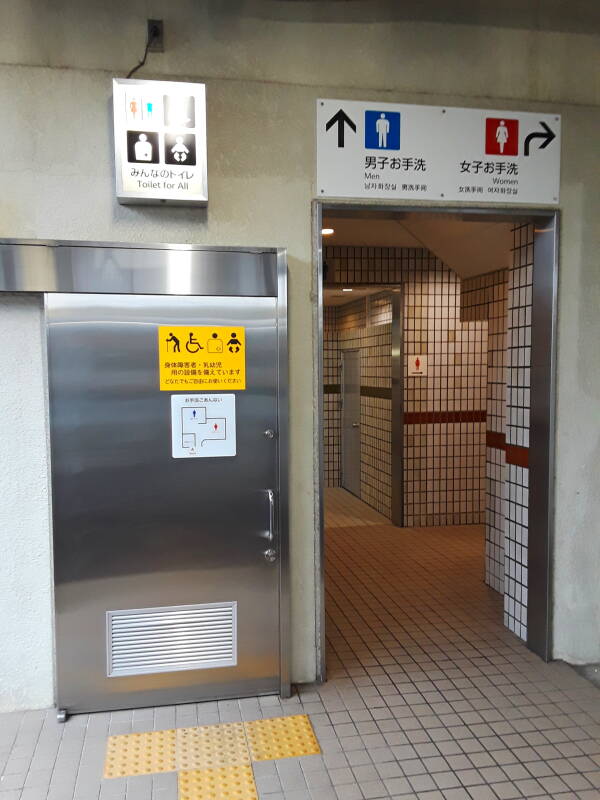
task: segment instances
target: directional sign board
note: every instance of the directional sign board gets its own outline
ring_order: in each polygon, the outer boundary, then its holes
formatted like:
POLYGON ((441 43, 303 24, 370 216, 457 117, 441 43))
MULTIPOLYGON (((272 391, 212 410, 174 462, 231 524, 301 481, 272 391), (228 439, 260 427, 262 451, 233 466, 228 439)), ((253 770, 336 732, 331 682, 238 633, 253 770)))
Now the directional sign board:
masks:
POLYGON ((319 196, 353 198, 373 198, 501 203, 557 204, 559 199, 560 165, 560 116, 555 114, 392 104, 386 103, 320 99, 317 103, 317 188, 319 196))
POLYGON ((113 79, 113 96, 116 190, 118 201, 127 204, 142 203, 192 205, 206 205, 208 200, 206 134, 206 108, 204 84, 161 81, 113 79))

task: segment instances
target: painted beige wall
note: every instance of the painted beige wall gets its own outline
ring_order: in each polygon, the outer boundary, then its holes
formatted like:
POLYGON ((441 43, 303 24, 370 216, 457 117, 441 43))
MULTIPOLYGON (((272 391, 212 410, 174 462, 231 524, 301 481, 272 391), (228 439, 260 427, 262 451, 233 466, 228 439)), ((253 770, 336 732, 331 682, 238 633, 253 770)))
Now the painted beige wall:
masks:
MULTIPOLYGON (((580 14, 563 21, 550 15, 539 32, 535 12, 510 0, 506 21, 498 20, 492 3, 456 5, 460 24, 443 24, 445 3, 428 9, 429 21, 400 19, 396 2, 243 2, 134 0, 130 3, 4 0, 0 12, 0 236, 11 237, 287 246, 290 271, 291 506, 292 553, 293 680, 314 679, 314 429, 312 315, 312 282, 310 205, 314 189, 314 109, 317 96, 555 111, 563 114, 562 250, 560 310, 556 565, 556 655, 575 661, 600 660, 598 575, 600 570, 599 501, 595 478, 600 452, 598 426, 600 383, 598 360, 600 281, 596 252, 600 196, 594 165, 600 88, 593 78, 599 43, 580 14), (110 109, 111 77, 124 75, 142 53, 146 16, 165 18, 167 53, 151 57, 140 77, 207 80, 210 202, 207 212, 177 208, 120 207, 114 200, 110 109)), ((0 358, 4 365, 0 395, 0 636, 0 709, 50 705, 53 694, 47 456, 39 302, 4 296, 0 301, 0 358)))

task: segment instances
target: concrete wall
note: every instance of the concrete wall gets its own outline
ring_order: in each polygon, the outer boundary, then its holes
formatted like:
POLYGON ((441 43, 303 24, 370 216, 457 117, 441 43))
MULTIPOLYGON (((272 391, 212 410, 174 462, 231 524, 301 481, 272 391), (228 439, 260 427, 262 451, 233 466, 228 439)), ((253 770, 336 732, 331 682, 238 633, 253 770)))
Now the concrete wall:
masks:
POLYGON ((2 343, 0 347, 0 554, 0 708, 42 707, 51 703, 53 682, 52 637, 52 600, 50 530, 48 515, 49 483, 47 471, 46 421, 42 330, 43 314, 41 298, 33 296, 0 295, 0 327, 2 343))
MULTIPOLYGON (((599 113, 597 5, 575 0, 568 5, 551 0, 541 12, 538 3, 466 1, 453 4, 452 23, 446 22, 447 3, 343 2, 136 0, 129 2, 4 0, 0 8, 0 236, 287 246, 289 254, 290 278, 293 679, 299 681, 314 679, 314 454, 310 442, 315 419, 309 386, 313 385, 312 304, 310 202, 314 194, 314 115, 317 96, 551 111, 563 113, 562 269, 560 293, 555 638, 557 655, 575 661, 600 660, 598 576, 600 565, 600 540, 596 534, 600 505, 596 484, 600 445, 597 420, 600 391, 598 359, 600 281, 595 234, 600 208, 596 148, 599 113), (152 56, 139 77, 184 78, 207 81, 210 203, 208 210, 120 207, 114 200, 110 109, 111 77, 124 75, 142 55, 147 16, 165 19, 167 53, 152 56)), ((6 363, 0 394, 0 475, 1 614, 0 709, 40 706, 52 703, 52 653, 50 635, 47 463, 41 369, 40 307, 36 301, 5 297, 0 308, 0 351, 6 363), (13 358, 8 342, 20 342, 13 358), (17 359, 29 354, 27 368, 17 359)))

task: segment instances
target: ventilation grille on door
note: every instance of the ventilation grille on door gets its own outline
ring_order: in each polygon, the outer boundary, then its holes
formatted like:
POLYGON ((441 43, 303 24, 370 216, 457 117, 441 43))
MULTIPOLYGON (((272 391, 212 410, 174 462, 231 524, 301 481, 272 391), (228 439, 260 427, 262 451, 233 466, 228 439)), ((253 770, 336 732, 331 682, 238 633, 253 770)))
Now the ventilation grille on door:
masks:
POLYGON ((107 673, 109 677, 234 666, 237 662, 237 602, 112 611, 107 612, 107 673))

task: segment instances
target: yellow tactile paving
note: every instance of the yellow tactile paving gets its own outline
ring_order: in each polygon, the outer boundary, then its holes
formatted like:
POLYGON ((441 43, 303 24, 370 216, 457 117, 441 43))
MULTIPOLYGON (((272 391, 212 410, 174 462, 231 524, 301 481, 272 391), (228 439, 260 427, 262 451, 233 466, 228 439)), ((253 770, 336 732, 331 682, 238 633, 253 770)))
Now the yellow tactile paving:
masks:
POLYGON ((179 800, 258 800, 258 796, 251 765, 235 766, 231 765, 212 769, 183 770, 179 773, 178 778, 179 800))
POLYGON ((104 774, 104 778, 113 778, 175 771, 177 767, 176 762, 176 730, 162 730, 159 731, 112 736, 108 738, 104 774))
POLYGON ((104 773, 106 779, 166 772, 178 772, 179 800, 258 800, 251 762, 309 755, 320 753, 320 749, 309 719, 305 714, 286 717, 263 719, 250 722, 229 723, 113 736, 108 739, 104 773))
POLYGON ((214 768, 232 765, 250 765, 250 757, 243 723, 239 722, 189 728, 177 729, 176 748, 177 770, 190 770, 214 768))
POLYGON ((318 754, 321 752, 311 724, 306 714, 293 716, 265 719, 244 723, 252 760, 259 761, 318 754))

